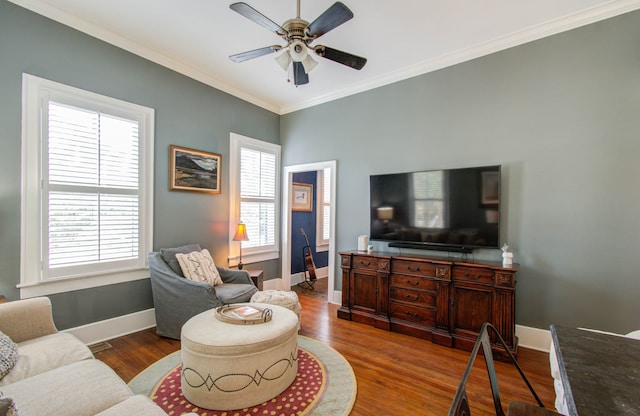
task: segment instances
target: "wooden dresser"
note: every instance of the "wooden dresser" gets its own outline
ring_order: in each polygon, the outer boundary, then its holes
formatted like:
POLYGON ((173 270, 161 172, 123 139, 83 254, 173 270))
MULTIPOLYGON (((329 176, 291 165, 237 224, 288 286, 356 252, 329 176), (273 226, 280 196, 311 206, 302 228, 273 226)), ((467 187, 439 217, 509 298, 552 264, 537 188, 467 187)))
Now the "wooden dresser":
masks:
MULTIPOLYGON (((472 349, 482 324, 487 321, 494 325, 499 331, 512 353, 517 353, 517 339, 515 335, 515 276, 518 266, 503 267, 501 262, 474 261, 414 255, 402 255, 380 252, 349 251, 340 253, 342 273, 342 305, 337 312, 339 318, 370 324, 376 327, 426 339, 438 344, 468 350, 472 349)), ((505 353, 495 342, 494 351, 505 353)))

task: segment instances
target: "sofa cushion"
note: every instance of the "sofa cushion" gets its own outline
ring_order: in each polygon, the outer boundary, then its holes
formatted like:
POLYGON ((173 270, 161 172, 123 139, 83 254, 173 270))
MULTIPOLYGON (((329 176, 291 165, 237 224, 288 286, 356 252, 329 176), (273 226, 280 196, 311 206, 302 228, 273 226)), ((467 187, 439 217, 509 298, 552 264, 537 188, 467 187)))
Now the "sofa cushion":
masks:
POLYGON ((200 251, 195 251, 187 254, 181 253, 176 254, 176 257, 181 267, 184 277, 190 280, 200 282, 207 283, 213 285, 221 285, 223 282, 212 258, 207 248, 200 251))
POLYGON ((62 366, 79 361, 94 358, 88 347, 72 334, 60 332, 57 333, 18 343, 18 357, 15 365, 12 371, 7 374, 0 382, 0 386, 6 385, 53 369, 62 366))
POLYGON ((161 256, 165 262, 174 272, 180 276, 184 277, 182 270, 175 255, 181 253, 186 254, 195 251, 200 251, 201 247, 196 243, 173 248, 160 249, 161 256))
MULTIPOLYGON (((18 356, 18 347, 16 343, 11 340, 8 336, 1 332, 0 333, 0 381, 7 374, 12 370, 16 363, 18 356)), ((2 415, 0 412, 0 416, 2 415)))
POLYGON ((240 303, 249 302, 253 294, 259 290, 252 284, 223 284, 215 288, 218 299, 224 304, 240 303))
POLYGON ((10 337, 13 342, 18 343, 58 332, 52 317, 52 307, 50 299, 45 297, 35 297, 37 298, 23 299, 0 304, 0 331, 10 337))
POLYGON ((124 415, 141 416, 166 416, 167 414, 148 397, 141 395, 136 395, 111 407, 104 411, 97 414, 96 416, 120 416, 124 415))
POLYGON ((78 362, 54 369, 3 387, 2 391, 9 397, 13 398, 18 408, 20 416, 37 416, 48 415, 81 416, 95 415, 133 396, 132 392, 124 382, 117 376, 113 370, 99 360, 92 359, 78 362))

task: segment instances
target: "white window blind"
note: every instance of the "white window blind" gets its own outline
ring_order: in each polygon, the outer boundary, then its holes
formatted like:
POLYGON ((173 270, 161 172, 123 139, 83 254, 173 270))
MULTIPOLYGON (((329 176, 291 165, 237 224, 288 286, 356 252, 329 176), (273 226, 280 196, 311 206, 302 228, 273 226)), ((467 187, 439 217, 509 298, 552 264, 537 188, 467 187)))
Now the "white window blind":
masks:
POLYGON ((153 110, 147 108, 24 74, 23 79, 23 133, 21 287, 29 297, 146 278, 146 253, 151 250, 153 154, 153 110), (46 288, 32 288, 44 283, 46 288))
POLYGON ((444 203, 445 183, 445 179, 442 171, 431 171, 427 172, 417 172, 412 174, 414 201, 413 224, 415 227, 426 228, 444 228, 447 224, 446 214, 444 203))
POLYGON ((328 167, 323 170, 323 196, 322 200, 323 204, 322 219, 323 228, 322 226, 322 238, 326 241, 327 245, 330 238, 330 219, 331 197, 331 171, 328 167))
POLYGON ((230 252, 229 261, 231 265, 236 263, 240 246, 242 250, 243 262, 247 263, 277 258, 279 254, 278 249, 278 232, 279 228, 278 214, 280 155, 280 146, 231 133, 230 168, 230 186, 231 190, 230 207, 230 252), (248 241, 236 242, 232 240, 236 223, 244 222, 247 229, 248 241))
POLYGON ((318 199, 317 210, 316 245, 317 251, 328 251, 330 236, 331 214, 331 168, 326 168, 318 171, 317 178, 318 187, 320 191, 318 199))
POLYGON ((240 151, 240 219, 246 224, 249 241, 242 241, 242 247, 245 248, 275 245, 275 237, 276 203, 275 199, 276 191, 276 159, 275 154, 243 147, 240 151))
POLYGON ((138 122, 51 101, 48 108, 48 168, 44 172, 44 183, 48 185, 45 210, 48 214, 48 234, 44 240, 48 242, 48 267, 51 278, 66 274, 62 270, 55 272, 58 268, 111 261, 137 259, 139 251, 139 200, 138 189, 139 149, 138 122))

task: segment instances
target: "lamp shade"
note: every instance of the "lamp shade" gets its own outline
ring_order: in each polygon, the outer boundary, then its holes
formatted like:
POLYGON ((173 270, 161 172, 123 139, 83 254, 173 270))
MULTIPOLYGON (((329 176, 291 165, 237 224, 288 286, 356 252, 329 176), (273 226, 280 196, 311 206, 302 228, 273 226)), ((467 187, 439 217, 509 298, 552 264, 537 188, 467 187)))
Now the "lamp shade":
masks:
POLYGON ((285 50, 282 54, 278 55, 275 59, 278 64, 284 69, 282 70, 288 71, 288 68, 292 61, 292 59, 290 55, 288 50, 285 50))
POLYGON ((318 63, 309 55, 307 55, 302 62, 304 68, 306 73, 308 74, 318 63))
POLYGON ((393 219, 394 211, 393 207, 387 206, 383 206, 385 207, 381 207, 377 208, 377 215, 378 219, 383 220, 391 220, 393 219))
POLYGON ((240 222, 237 226, 235 234, 233 238, 233 241, 248 241, 249 239, 247 235, 246 225, 242 222, 240 222))

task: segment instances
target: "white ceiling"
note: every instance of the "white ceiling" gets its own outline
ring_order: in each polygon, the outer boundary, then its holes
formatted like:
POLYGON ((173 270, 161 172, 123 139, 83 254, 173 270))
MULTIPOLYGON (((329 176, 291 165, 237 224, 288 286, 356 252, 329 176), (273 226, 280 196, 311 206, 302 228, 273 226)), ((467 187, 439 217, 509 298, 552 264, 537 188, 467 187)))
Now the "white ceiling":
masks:
MULTIPOLYGON (((309 75, 309 84, 297 87, 287 81, 288 75, 274 60, 276 53, 240 63, 231 62, 229 55, 283 42, 278 36, 231 10, 229 6, 234 0, 9 0, 14 3, 41 14, 279 114, 283 114, 401 80, 640 8, 639 0, 342 0, 356 16, 314 42, 368 58, 366 65, 360 72, 314 55, 319 64, 309 75)), ((245 0, 248 4, 279 24, 296 15, 296 0, 245 0)), ((301 0, 301 18, 311 22, 336 0, 301 0)))

